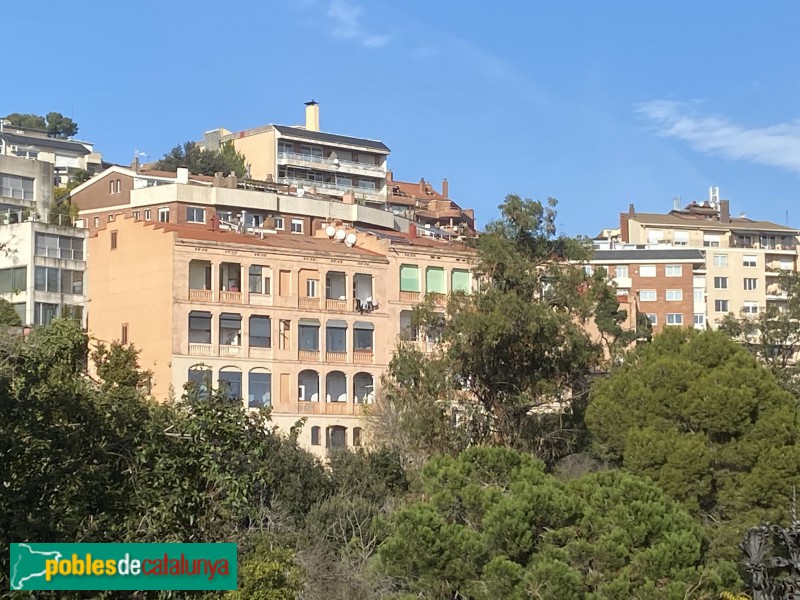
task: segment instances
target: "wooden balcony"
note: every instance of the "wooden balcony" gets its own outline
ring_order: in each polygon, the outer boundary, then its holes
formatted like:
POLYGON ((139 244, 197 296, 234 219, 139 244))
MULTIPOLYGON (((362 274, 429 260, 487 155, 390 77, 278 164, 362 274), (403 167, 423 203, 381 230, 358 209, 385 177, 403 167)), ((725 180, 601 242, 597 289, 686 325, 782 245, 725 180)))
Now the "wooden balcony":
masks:
POLYGON ((221 344, 219 347, 219 356, 224 357, 241 357, 243 353, 242 352, 242 346, 227 345, 221 344))
POLYGON ((332 299, 326 299, 326 309, 330 311, 348 311, 348 300, 332 299))
POLYGON ((347 363, 347 352, 332 352, 328 351, 325 358, 327 362, 338 363, 347 363))
POLYGON ((212 356, 212 344, 198 343, 189 343, 189 355, 196 356, 212 356))
POLYGON ((220 302, 226 303, 241 304, 242 302, 242 292, 224 291, 220 291, 220 302))
POLYGON ((413 303, 419 303, 420 299, 420 292, 408 292, 400 291, 400 302, 413 303))
POLYGON ((300 400, 298 403, 298 412, 301 414, 318 414, 322 413, 321 402, 313 402, 300 400))
POLYGON ((353 404, 346 402, 330 402, 325 404, 325 413, 333 415, 348 415, 353 414, 353 404))
POLYGON ((320 357, 320 352, 316 350, 298 350, 298 359, 301 361, 311 361, 318 362, 320 357))
POLYGON ((356 364, 372 364, 374 359, 374 352, 370 351, 357 350, 353 352, 353 362, 356 364))
POLYGON ((249 354, 250 358, 272 358, 272 348, 258 347, 249 347, 249 354))
POLYGON ((189 300, 193 302, 201 302, 208 303, 212 302, 212 290, 208 289, 189 289, 189 300))
POLYGON ((318 309, 320 306, 320 298, 300 297, 298 300, 298 304, 299 308, 304 309, 318 309))

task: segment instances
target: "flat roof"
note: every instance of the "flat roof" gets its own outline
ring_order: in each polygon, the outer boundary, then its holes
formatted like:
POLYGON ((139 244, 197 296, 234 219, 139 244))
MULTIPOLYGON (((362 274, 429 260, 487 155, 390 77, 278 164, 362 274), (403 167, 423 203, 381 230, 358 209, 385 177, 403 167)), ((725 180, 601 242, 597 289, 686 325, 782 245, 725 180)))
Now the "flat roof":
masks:
POLYGON ((593 260, 604 261, 616 261, 663 260, 690 261, 696 261, 700 262, 704 261, 704 253, 698 249, 691 249, 683 248, 677 249, 665 248, 663 249, 609 249, 595 250, 593 260))
POLYGON ((313 131, 303 128, 291 126, 279 125, 272 125, 274 129, 284 136, 317 141, 324 143, 345 145, 362 147, 371 149, 381 153, 389 153, 390 149, 381 141, 347 136, 317 131, 313 131))
POLYGON ((83 155, 92 153, 83 143, 76 141, 44 137, 19 135, 5 131, 0 134, 0 139, 4 139, 7 144, 21 146, 32 146, 57 150, 67 151, 83 155))

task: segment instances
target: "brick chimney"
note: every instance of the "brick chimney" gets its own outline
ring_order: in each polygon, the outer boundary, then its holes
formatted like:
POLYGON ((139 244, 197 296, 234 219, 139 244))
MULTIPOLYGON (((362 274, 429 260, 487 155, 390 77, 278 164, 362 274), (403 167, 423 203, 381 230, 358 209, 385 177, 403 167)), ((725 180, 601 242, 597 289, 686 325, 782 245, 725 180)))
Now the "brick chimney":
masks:
POLYGON ((442 182, 442 196, 445 198, 449 198, 449 186, 447 178, 444 178, 442 182))
POLYGON ((392 170, 388 169, 386 173, 386 179, 387 183, 392 183, 393 181, 393 174, 392 170))
POLYGON ((413 238, 417 238, 417 225, 414 223, 410 223, 409 226, 409 237, 413 238))
POLYGON ((306 108, 305 119, 305 129, 309 131, 320 131, 319 114, 319 104, 313 99, 310 101, 305 103, 306 108))
POLYGON ((629 206, 628 216, 633 217, 635 216, 635 207, 633 203, 630 203, 629 206))
POLYGON ((424 195, 426 191, 426 184, 424 178, 421 178, 419 184, 419 192, 424 195))
POLYGON ((720 222, 725 223, 730 223, 730 217, 729 200, 720 200, 720 211, 719 215, 720 219, 720 222))

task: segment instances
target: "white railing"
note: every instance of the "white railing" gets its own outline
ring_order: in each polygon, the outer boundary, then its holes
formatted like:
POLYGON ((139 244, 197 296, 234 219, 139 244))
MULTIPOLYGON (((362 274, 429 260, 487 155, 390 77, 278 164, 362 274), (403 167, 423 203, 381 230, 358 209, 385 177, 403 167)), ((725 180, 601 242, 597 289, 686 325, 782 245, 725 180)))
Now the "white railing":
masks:
POLYGON ((301 186, 304 188, 315 188, 321 190, 328 190, 346 193, 351 192, 357 196, 360 194, 382 200, 379 190, 373 189, 369 189, 352 186, 340 185, 330 182, 319 181, 295 178, 287 177, 279 177, 278 182, 283 184, 290 185, 301 186))
POLYGON ((57 213, 40 213, 34 209, 23 208, 19 209, 12 209, 0 211, 0 222, 4 225, 12 225, 27 222, 41 222, 59 226, 72 227, 77 227, 77 220, 68 215, 57 213))
POLYGON ((383 172, 383 166, 372 163, 368 163, 337 159, 328 158, 292 152, 278 152, 278 159, 282 159, 307 162, 335 167, 339 166, 349 168, 358 168, 371 171, 383 172))

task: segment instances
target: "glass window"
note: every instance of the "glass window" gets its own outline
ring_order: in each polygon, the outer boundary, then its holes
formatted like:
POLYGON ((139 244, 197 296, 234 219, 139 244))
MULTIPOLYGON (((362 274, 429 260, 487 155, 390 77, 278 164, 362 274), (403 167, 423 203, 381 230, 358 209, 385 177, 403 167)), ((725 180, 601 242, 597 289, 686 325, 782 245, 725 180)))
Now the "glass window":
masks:
POLYGON ((198 343, 211 344, 211 312, 193 311, 189 313, 189 343, 198 343))
POLYGON ((20 318, 20 320, 23 325, 27 323, 26 305, 25 301, 20 303, 13 303, 14 310, 16 311, 20 318))
POLYGON ((703 313, 694 313, 693 317, 694 323, 695 326, 704 327, 705 325, 705 314, 703 313))
POLYGON ((57 304, 44 303, 36 302, 34 306, 34 325, 48 325, 53 319, 57 317, 59 305, 57 304))
POLYGON ((749 291, 753 291, 757 289, 757 285, 758 281, 757 278, 744 278, 743 282, 744 290, 749 291))
POLYGON ((682 290, 666 290, 666 301, 683 301, 683 294, 682 290))
POLYGON ((198 207, 187 207, 187 216, 186 218, 187 222, 201 223, 205 223, 205 209, 198 207))
POLYGON ((210 367, 204 366, 197 366, 189 369, 187 379, 187 383, 191 386, 196 386, 199 397, 208 397, 212 379, 212 371, 210 367))
POLYGON ((678 313, 668 313, 666 316, 666 325, 683 325, 683 315, 678 313))
POLYGON ((304 324, 301 322, 298 328, 299 342, 299 349, 307 351, 319 351, 319 325, 304 324))
POLYGON ((758 314, 758 306, 757 302, 751 301, 744 302, 742 312, 745 314, 749 314, 751 315, 758 314))
POLYGON ((49 234, 37 233, 35 239, 35 252, 37 256, 41 256, 77 260, 83 260, 83 239, 79 238, 49 234))
POLYGON ((319 296, 317 296, 318 286, 318 281, 309 279, 306 283, 307 283, 306 288, 306 297, 311 298, 315 298, 319 296))
POLYGON ((404 292, 420 292, 419 266, 415 265, 407 265, 405 264, 400 266, 400 290, 404 292))
POLYGON ((665 276, 670 277, 677 277, 682 275, 682 265, 665 265, 665 276))
POLYGON ((34 179, 0 173, 0 196, 24 200, 34 200, 34 179))
POLYGON ((249 324, 249 347, 271 348, 271 319, 267 316, 257 316, 255 315, 250 317, 249 324))
POLYGON ((728 277, 714 277, 714 289, 728 289, 728 277))
POLYGON ((278 230, 283 230, 284 228, 284 218, 280 216, 276 216, 275 219, 275 228, 278 230))
POLYGON ((158 211, 158 221, 161 222, 169 222, 169 208, 159 208, 158 211))
POLYGON ((652 229, 654 230, 648 230, 647 232, 648 244, 654 244, 660 243, 664 240, 664 235, 662 230, 652 229))
POLYGON ((640 277, 656 277, 656 265, 642 265, 640 268, 640 277))
POLYGON ((657 301, 657 292, 654 290, 640 290, 639 295, 641 301, 657 301))
POLYGON ((746 267, 756 267, 757 263, 757 256, 753 255, 744 255, 743 258, 743 266, 746 267))
POLYGON ((248 378, 248 407, 253 408, 259 408, 271 405, 271 373, 251 371, 248 378))
POLYGON ((229 346, 241 346, 241 315, 232 313, 221 313, 219 319, 219 344, 229 346))
POLYGON ((461 292, 470 293, 470 273, 468 270, 460 269, 453 269, 451 273, 451 290, 454 292, 461 292))
POLYGON ((374 325, 369 322, 356 322, 354 325, 354 349, 358 351, 373 351, 373 337, 374 325))
POLYGON ((713 254, 713 265, 717 267, 728 267, 728 254, 713 254))
POLYGON ((291 232, 294 233, 302 233, 303 231, 303 220, 301 219, 292 219, 291 222, 291 232))
POLYGON ((626 265, 618 265, 615 269, 615 277, 620 278, 625 278, 629 277, 629 267, 626 265))
POLYGON ((330 321, 326 327, 326 348, 327 352, 347 352, 346 343, 347 328, 338 324, 333 324, 330 321))
POLYGON ((320 445, 320 426, 313 426, 311 429, 311 444, 316 446, 320 445))
POLYGON ((705 294, 704 288, 693 288, 693 302, 700 303, 704 302, 705 294))
POLYGON ((679 246, 684 246, 688 245, 689 239, 689 233, 686 231, 674 231, 674 245, 679 246))
POLYGON ((249 268, 249 292, 252 294, 261 294, 268 295, 271 293, 270 286, 270 278, 265 274, 269 273, 265 267, 258 265, 251 265, 249 268))
POLYGON ((653 313, 647 313, 646 315, 648 319, 651 323, 652 325, 656 325, 657 323, 657 314, 653 313))
MULTIPOLYGON (((25 291, 27 287, 27 267, 16 267, 14 268, 4 269, 0 270, 0 293, 12 293, 16 291, 25 291)), ((56 288, 52 291, 58 291, 56 288)))
POLYGON ((402 339, 410 341, 417 341, 419 338, 419 327, 413 325, 412 311, 405 310, 400 312, 400 334, 402 339))
POLYGON ((426 293, 446 294, 445 283, 444 268, 440 267, 428 267, 426 270, 426 293))
POLYGON ((224 392, 226 397, 231 400, 242 400, 242 375, 241 371, 230 368, 224 368, 219 370, 219 381, 220 387, 224 392))
POLYGON ((152 220, 152 210, 150 209, 145 209, 144 212, 144 217, 146 221, 148 221, 152 220))
POLYGON ((722 299, 716 299, 715 302, 715 312, 729 312, 729 301, 722 299))
POLYGON ((703 239, 703 247, 719 247, 720 245, 721 236, 717 234, 704 234, 703 239))

